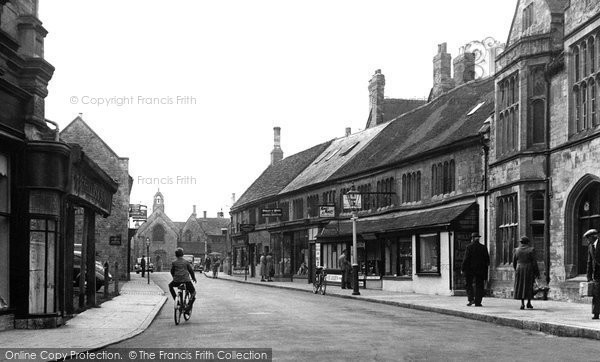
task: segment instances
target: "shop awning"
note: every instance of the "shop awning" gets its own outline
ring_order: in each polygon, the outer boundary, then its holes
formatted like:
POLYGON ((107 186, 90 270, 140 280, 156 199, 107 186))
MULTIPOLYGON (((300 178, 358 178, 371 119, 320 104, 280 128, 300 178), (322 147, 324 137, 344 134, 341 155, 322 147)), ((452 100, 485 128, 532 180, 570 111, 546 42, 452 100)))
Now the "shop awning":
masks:
MULTIPOLYGON (((470 209, 476 210, 477 203, 470 203, 441 208, 421 210, 397 212, 378 216, 363 218, 359 218, 356 225, 357 233, 364 238, 369 239, 369 235, 401 231, 408 231, 414 229, 436 228, 450 225, 454 221, 458 219, 470 209)), ((352 223, 349 219, 342 221, 331 221, 316 238, 322 239, 345 237, 352 237, 352 223)))

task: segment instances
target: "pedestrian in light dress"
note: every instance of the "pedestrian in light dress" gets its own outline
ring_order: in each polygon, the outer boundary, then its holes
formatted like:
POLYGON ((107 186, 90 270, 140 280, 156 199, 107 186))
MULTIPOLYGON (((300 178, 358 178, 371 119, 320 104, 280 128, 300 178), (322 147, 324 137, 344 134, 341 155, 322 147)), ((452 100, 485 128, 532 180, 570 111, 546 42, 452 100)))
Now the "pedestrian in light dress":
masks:
POLYGON ((261 282, 265 282, 268 277, 267 272, 267 266, 265 253, 263 251, 263 253, 260 258, 260 268, 261 282))
POLYGON ((524 300, 527 299, 527 308, 532 310, 531 300, 534 294, 533 290, 535 279, 540 276, 535 254, 535 249, 530 245, 530 241, 528 237, 524 236, 520 240, 520 246, 514 250, 513 261, 513 266, 515 270, 514 289, 514 299, 521 299, 521 304, 520 309, 524 309, 525 305, 524 300))

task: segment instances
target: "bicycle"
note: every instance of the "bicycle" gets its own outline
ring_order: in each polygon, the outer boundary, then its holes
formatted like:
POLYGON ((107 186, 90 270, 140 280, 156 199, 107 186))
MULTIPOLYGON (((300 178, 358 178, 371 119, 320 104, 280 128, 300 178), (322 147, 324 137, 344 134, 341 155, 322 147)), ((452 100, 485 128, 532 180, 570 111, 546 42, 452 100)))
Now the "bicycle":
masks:
POLYGON ((192 309, 190 305, 190 301, 191 297, 190 293, 187 289, 185 283, 181 283, 178 287, 177 295, 175 300, 174 315, 174 321, 177 326, 180 322, 182 314, 186 322, 191 318, 192 309))
POLYGON ((316 272, 315 275, 315 279, 313 283, 313 293, 315 294, 320 293, 321 295, 325 295, 326 291, 327 283, 326 278, 327 274, 326 269, 321 266, 317 266, 316 272))

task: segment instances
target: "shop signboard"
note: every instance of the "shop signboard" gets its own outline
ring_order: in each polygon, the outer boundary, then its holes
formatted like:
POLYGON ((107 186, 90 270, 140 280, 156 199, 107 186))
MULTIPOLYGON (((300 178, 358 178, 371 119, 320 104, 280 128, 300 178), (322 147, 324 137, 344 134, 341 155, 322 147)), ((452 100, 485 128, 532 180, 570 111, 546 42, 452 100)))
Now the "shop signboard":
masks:
POLYGON ((121 245, 121 234, 117 234, 119 235, 110 236, 109 239, 109 245, 121 245))
POLYGON ((335 206, 324 205, 320 205, 322 206, 319 206, 319 217, 322 218, 331 218, 335 217, 335 206))
POLYGON ((329 282, 340 282, 341 284, 342 276, 341 274, 327 274, 326 279, 329 282))
POLYGON ((147 207, 146 205, 136 204, 130 204, 129 207, 129 217, 134 221, 146 221, 147 219, 147 207))
POLYGON ((321 254, 321 250, 320 243, 315 243, 315 253, 316 265, 317 267, 320 266, 321 254))
POLYGON ((354 202, 351 201, 349 196, 347 193, 343 198, 343 206, 344 210, 353 210, 358 209, 359 211, 362 207, 361 197, 360 193, 355 195, 356 198, 354 202))
POLYGON ((262 217, 281 217, 283 214, 282 208, 267 208, 265 209, 261 209, 261 213, 262 217))
POLYGON ((254 231, 255 227, 255 225, 253 224, 240 224, 240 229, 241 231, 246 233, 254 231))

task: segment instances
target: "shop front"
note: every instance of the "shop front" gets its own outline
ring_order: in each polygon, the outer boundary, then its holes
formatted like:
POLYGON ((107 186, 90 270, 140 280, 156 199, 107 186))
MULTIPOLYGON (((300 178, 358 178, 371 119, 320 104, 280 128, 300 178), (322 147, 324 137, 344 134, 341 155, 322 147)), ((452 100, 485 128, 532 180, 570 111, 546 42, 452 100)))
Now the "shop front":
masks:
MULTIPOLYGON (((417 293, 450 295, 465 287, 460 274, 460 264, 469 233, 477 230, 479 224, 478 203, 470 203, 440 208, 398 212, 359 219, 356 226, 357 232, 357 249, 359 269, 359 286, 368 289, 378 289, 417 293)), ((352 223, 348 221, 335 221, 326 226, 318 237, 318 243, 321 247, 321 263, 336 274, 340 271, 336 261, 343 249, 352 250, 352 223)))
POLYGON ((95 270, 95 214, 106 216, 110 214, 113 195, 118 186, 113 180, 82 152, 79 146, 51 141, 29 141, 24 148, 23 182, 15 186, 17 197, 13 198, 16 213, 11 225, 15 233, 11 234, 10 253, 10 304, 14 312, 14 327, 19 328, 36 328, 55 327, 61 324, 64 317, 71 314, 74 309, 73 295, 74 285, 79 289, 81 306, 94 306, 96 302, 95 273, 87 273, 87 281, 85 270, 95 270), (76 243, 82 245, 81 253, 80 280, 74 280, 74 256, 76 243), (76 233, 75 216, 75 207, 83 209, 84 219, 81 233, 76 233), (76 240, 76 235, 83 235, 82 239, 76 240))
POLYGON ((247 275, 248 272, 246 266, 247 268, 248 250, 249 250, 247 242, 248 235, 238 235, 236 236, 232 236, 232 275, 247 275))

